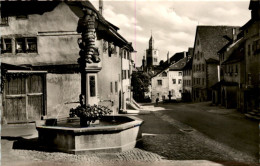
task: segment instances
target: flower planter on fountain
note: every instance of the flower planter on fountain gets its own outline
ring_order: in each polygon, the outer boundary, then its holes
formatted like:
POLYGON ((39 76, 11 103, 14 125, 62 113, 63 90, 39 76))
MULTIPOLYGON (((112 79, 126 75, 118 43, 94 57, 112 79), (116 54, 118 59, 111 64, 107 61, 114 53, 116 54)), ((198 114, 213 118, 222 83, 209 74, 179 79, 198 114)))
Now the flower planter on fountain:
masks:
POLYGON ((39 134, 39 142, 41 146, 49 150, 61 151, 63 152, 75 154, 82 154, 92 152, 119 152, 131 149, 135 147, 137 141, 141 139, 140 127, 143 121, 135 117, 127 116, 119 116, 105 115, 99 118, 99 123, 93 123, 86 127, 81 127, 80 118, 71 117, 66 119, 61 120, 57 119, 56 121, 52 119, 54 125, 46 120, 46 123, 40 125, 36 124, 36 128, 39 134))

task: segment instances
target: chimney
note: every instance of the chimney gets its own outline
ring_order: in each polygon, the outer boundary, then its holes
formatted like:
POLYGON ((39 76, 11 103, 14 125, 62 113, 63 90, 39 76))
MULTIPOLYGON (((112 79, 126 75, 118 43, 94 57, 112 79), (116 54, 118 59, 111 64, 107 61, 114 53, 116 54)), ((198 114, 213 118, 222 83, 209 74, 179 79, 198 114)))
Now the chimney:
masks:
POLYGON ((233 37, 233 41, 236 41, 237 39, 237 33, 236 28, 233 28, 232 31, 233 37))
POLYGON ((169 52, 168 50, 167 57, 167 61, 169 65, 170 63, 169 52))
POLYGON ((103 0, 99 0, 99 12, 102 16, 103 8, 103 0))

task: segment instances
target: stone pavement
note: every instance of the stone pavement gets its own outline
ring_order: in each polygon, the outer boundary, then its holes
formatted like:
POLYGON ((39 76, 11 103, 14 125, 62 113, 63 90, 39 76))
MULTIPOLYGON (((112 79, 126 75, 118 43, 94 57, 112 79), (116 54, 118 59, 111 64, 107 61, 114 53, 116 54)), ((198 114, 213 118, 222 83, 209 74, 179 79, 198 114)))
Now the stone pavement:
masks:
POLYGON ((219 149, 212 145, 210 147, 206 140, 200 140, 201 137, 196 138, 190 133, 194 133, 194 131, 190 131, 186 126, 181 126, 186 130, 181 131, 178 127, 183 124, 172 123, 173 120, 164 115, 160 115, 159 110, 163 109, 162 107, 144 106, 142 110, 129 112, 131 116, 132 114, 144 120, 144 123, 141 129, 143 133, 143 140, 132 150, 120 153, 112 153, 108 154, 102 153, 98 153, 83 155, 75 155, 57 152, 44 152, 37 149, 37 133, 34 124, 24 125, 14 125, 2 127, 1 151, 2 158, 1 162, 3 166, 35 166, 60 165, 64 166, 75 165, 99 165, 110 166, 118 165, 131 166, 135 165, 146 166, 198 166, 209 166, 232 165, 248 165, 248 164, 238 163, 229 159, 233 158, 226 152, 219 149))

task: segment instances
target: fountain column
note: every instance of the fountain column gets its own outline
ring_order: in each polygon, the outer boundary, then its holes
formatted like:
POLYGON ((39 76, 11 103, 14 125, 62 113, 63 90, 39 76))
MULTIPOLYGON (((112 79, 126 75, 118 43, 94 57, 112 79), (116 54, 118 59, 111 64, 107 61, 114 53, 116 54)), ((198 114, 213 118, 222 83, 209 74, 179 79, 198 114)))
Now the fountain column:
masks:
POLYGON ((78 23, 77 32, 81 34, 82 38, 78 39, 78 44, 81 50, 79 51, 80 58, 78 58, 78 62, 80 66, 81 80, 81 87, 80 102, 81 106, 83 106, 87 104, 93 105, 94 104, 98 104, 97 93, 97 74, 100 69, 96 68, 91 64, 100 62, 99 52, 97 47, 95 45, 95 38, 96 40, 95 29, 96 13, 89 9, 85 8, 83 9, 84 15, 83 17, 79 19, 78 23), (86 65, 89 64, 88 66, 86 65))

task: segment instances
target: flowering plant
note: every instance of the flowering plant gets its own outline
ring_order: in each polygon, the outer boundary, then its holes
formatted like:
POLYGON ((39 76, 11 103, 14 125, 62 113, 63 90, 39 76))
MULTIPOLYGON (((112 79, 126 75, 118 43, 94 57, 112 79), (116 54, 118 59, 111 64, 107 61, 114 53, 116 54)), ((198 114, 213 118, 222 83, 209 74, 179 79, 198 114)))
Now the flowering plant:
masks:
POLYGON ((100 119, 104 116, 112 113, 112 110, 104 106, 96 105, 92 106, 88 105, 81 106, 81 105, 75 108, 76 109, 71 108, 70 111, 70 117, 74 117, 76 116, 80 118, 80 124, 82 127, 86 127, 90 125, 90 122, 94 123, 96 120, 100 119))

